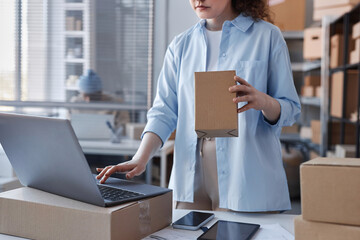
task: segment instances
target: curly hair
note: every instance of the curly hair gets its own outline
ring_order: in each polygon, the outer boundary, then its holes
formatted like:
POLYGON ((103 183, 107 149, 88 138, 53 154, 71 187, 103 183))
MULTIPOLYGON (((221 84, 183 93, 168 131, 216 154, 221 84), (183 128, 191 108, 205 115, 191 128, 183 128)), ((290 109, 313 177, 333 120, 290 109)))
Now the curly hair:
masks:
POLYGON ((272 19, 268 5, 268 0, 232 0, 232 6, 239 14, 242 13, 246 16, 250 16, 256 21, 261 20, 265 20, 271 22, 272 22, 272 19))

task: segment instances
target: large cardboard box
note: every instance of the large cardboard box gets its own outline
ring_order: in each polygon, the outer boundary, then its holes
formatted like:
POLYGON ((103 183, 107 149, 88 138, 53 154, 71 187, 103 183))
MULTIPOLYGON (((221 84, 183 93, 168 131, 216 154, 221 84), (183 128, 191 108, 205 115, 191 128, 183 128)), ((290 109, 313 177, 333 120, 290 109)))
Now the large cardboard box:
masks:
POLYGON ((300 168, 302 213, 305 220, 354 225, 360 226, 360 159, 354 158, 317 158, 310 161, 303 163, 300 168))
POLYGON ((211 72, 195 72, 195 130, 199 138, 202 137, 238 137, 238 119, 237 106, 232 99, 236 97, 236 93, 229 93, 229 87, 235 85, 234 75, 235 77, 235 71, 215 71, 211 72))
POLYGON ((33 239, 46 240, 50 239, 69 240, 110 239, 140 239, 150 234, 168 226, 172 220, 172 192, 151 198, 128 203, 113 207, 106 208, 84 203, 38 190, 24 187, 6 192, 0 194, 0 232, 6 234, 33 239))
POLYGON ((350 10, 355 6, 351 4, 348 4, 344 5, 326 8, 318 8, 314 9, 313 14, 313 20, 317 21, 321 20, 323 16, 340 16, 350 11, 350 10))
MULTIPOLYGON (((343 106, 344 82, 344 75, 343 71, 339 71, 332 75, 331 84, 331 97, 330 95, 331 104, 330 115, 336 117, 342 117, 343 106)), ((358 71, 354 70, 349 70, 347 76, 347 85, 345 93, 346 100, 345 111, 345 118, 350 119, 352 113, 356 111, 357 107, 358 93, 358 71)))
POLYGON ((305 220, 301 215, 296 217, 294 221, 295 239, 298 240, 352 240, 356 240, 360 239, 360 227, 345 225, 325 223, 319 222, 314 222, 305 220))
POLYGON ((320 59, 322 56, 322 30, 319 26, 315 28, 308 28, 304 30, 304 36, 303 55, 304 59, 314 60, 315 59, 320 59))
POLYGON ((360 2, 360 0, 314 0, 314 9, 317 8, 324 8, 335 7, 343 5, 350 4, 355 5, 360 2))
POLYGON ((341 65, 343 65, 343 58, 344 54, 343 47, 344 46, 343 42, 344 38, 343 35, 339 34, 336 34, 331 37, 330 46, 331 47, 330 54, 330 66, 331 68, 335 68, 341 65))
POLYGON ((283 31, 302 31, 305 27, 305 18, 306 0, 269 0, 269 4, 271 15, 273 18, 274 24, 279 27, 283 31))

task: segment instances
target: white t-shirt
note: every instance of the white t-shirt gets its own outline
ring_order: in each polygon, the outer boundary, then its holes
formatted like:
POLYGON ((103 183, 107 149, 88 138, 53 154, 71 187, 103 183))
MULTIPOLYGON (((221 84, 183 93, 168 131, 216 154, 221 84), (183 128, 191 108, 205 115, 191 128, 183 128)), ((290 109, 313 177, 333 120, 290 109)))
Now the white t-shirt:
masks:
POLYGON ((207 45, 208 49, 207 54, 207 71, 216 71, 217 69, 219 53, 220 44, 221 40, 222 31, 211 31, 205 28, 206 30, 205 29, 207 40, 207 45))

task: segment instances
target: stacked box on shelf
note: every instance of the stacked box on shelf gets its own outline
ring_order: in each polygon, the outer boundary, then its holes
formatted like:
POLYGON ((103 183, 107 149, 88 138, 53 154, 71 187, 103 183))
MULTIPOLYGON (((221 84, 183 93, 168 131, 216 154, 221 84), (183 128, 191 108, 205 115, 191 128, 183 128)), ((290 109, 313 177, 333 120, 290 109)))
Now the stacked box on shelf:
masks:
MULTIPOLYGON (((320 144, 321 134, 321 122, 318 120, 312 120, 311 123, 311 139, 313 143, 320 144)), ((356 126, 351 124, 346 124, 345 127, 345 138, 344 140, 345 144, 355 144, 356 142, 356 126)), ((332 122, 331 125, 331 131, 328 133, 332 135, 328 137, 332 138, 331 139, 331 145, 340 144, 340 123, 338 122, 332 122)))
POLYGON ((360 22, 357 22, 352 28, 352 41, 354 44, 353 48, 349 49, 351 50, 350 54, 350 58, 349 60, 350 64, 355 64, 360 62, 360 22))
POLYGON ((331 84, 331 93, 330 97, 331 103, 330 115, 332 116, 342 118, 343 107, 345 107, 345 118, 350 119, 352 113, 356 112, 357 107, 358 93, 358 74, 359 74, 357 70, 349 70, 347 73, 347 88, 345 89, 346 105, 343 103, 344 85, 344 73, 341 71, 337 72, 332 75, 331 84))
POLYGON ((301 95, 305 97, 320 97, 320 91, 321 79, 320 75, 309 75, 304 78, 304 84, 302 87, 301 91, 301 95))
POLYGON ((304 31, 304 37, 303 54, 303 58, 307 60, 312 60, 321 59, 322 55, 322 43, 321 45, 322 39, 322 31, 321 27, 316 27, 314 28, 306 28, 304 31))
POLYGON ((344 14, 348 12, 358 3, 360 3, 360 0, 314 0, 314 4, 313 19, 317 21, 322 19, 323 16, 339 16, 344 14))
POLYGON ((356 191, 360 188, 360 159, 348 158, 317 158, 301 165, 300 169, 302 216, 295 218, 295 237, 297 240, 310 239, 314 240, 321 239, 333 240, 338 239, 360 239, 360 200, 360 191, 356 191))
POLYGON ((280 1, 276 0, 270 0, 269 3, 270 11, 272 14, 274 24, 279 27, 283 31, 302 31, 305 26, 305 12, 306 0, 284 0, 280 1))

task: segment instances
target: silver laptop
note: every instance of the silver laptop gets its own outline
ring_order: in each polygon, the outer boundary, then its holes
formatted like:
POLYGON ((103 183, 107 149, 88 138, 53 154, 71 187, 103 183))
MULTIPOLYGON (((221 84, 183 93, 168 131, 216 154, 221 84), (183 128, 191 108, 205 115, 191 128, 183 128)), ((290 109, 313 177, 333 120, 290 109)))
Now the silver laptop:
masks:
POLYGON ((111 131, 105 122, 109 121, 113 127, 114 125, 114 114, 107 114, 85 113, 71 113, 71 124, 78 139, 81 140, 109 140, 110 142, 111 136, 111 131), (91 129, 91 131, 88 130, 91 129))
POLYGON ((111 206, 131 201, 158 195, 171 191, 165 188, 114 178, 109 178, 106 184, 100 184, 91 171, 74 132, 69 121, 65 119, 60 119, 13 114, 0 113, 0 142, 20 181, 23 185, 77 200, 100 206, 111 206))

